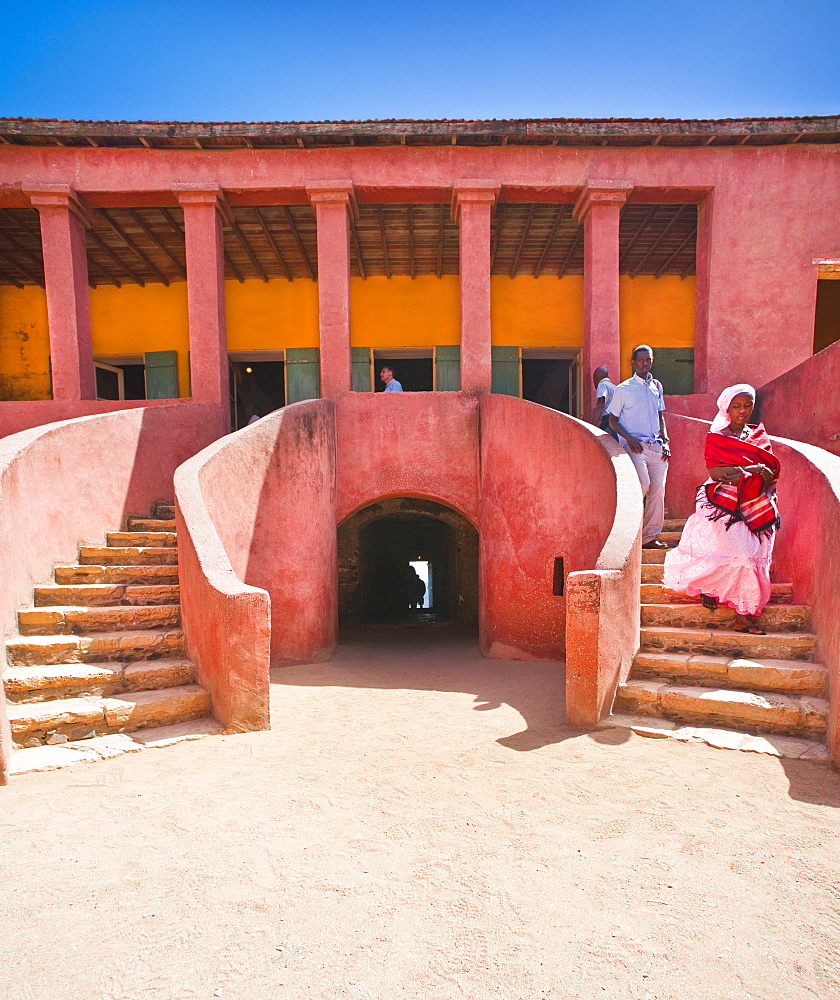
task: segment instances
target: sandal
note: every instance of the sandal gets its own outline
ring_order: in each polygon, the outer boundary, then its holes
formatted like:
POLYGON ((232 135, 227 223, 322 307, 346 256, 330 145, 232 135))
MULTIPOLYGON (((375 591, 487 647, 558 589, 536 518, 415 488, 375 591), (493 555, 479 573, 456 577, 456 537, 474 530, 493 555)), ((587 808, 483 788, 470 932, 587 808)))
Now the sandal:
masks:
POLYGON ((754 616, 743 616, 743 622, 733 626, 734 631, 745 634, 756 635, 767 635, 766 631, 758 625, 754 616))
POLYGON ((717 610, 718 604, 716 597, 704 594, 701 595, 701 600, 703 607, 709 610, 717 610))

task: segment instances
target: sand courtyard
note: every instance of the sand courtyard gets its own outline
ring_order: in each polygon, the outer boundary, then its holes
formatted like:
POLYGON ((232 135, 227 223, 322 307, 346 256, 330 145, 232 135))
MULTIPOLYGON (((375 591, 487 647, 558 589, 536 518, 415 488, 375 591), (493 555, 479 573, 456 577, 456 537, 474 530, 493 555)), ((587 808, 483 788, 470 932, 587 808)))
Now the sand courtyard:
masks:
POLYGON ((58 771, 18 776, 0 792, 3 872, 2 995, 22 1000, 186 1000, 221 997, 242 1000, 396 998, 403 1000, 678 1000, 835 998, 840 987, 840 774, 832 766, 638 737, 622 729, 586 732, 562 726, 562 665, 483 660, 468 635, 419 627, 360 630, 343 643, 334 662, 272 671, 272 731, 208 738, 58 771))

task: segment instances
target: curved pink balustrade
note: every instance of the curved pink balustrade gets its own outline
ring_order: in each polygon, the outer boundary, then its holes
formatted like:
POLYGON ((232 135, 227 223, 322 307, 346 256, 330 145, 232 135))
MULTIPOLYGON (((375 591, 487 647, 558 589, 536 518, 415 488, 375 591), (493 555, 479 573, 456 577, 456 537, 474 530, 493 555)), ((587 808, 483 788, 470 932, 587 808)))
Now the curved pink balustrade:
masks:
MULTIPOLYGON (((101 544, 107 532, 121 528, 127 514, 147 514, 155 501, 172 499, 172 476, 178 465, 225 431, 220 407, 185 402, 177 404, 128 409, 46 424, 0 439, 0 623, 4 639, 17 632, 16 612, 20 606, 31 602, 33 585, 47 582, 56 563, 77 561, 79 543, 101 544)), ((5 783, 11 741, 4 703, 0 697, 0 783, 5 783)), ((0 670, 5 662, 5 653, 0 659, 0 670)))
MULTIPOLYGON (((812 629, 818 637, 818 659, 830 672, 830 712, 827 742, 835 762, 840 763, 840 618, 837 611, 840 592, 840 458, 812 445, 773 436, 774 450, 783 464, 778 493, 782 527, 776 537, 773 566, 774 580, 793 583, 795 602, 810 606, 812 629)), ((670 414, 667 420, 673 449, 667 487, 666 503, 672 516, 686 516, 693 512, 696 489, 706 478, 703 450, 709 422, 670 414)))
POLYGON ((334 401, 314 400, 291 405, 210 446, 179 469, 176 477, 181 569, 182 613, 191 654, 198 664, 200 680, 211 689, 216 717, 232 728, 260 728, 268 725, 268 671, 271 664, 311 662, 332 657, 337 631, 337 525, 349 515, 385 497, 408 496, 433 500, 458 510, 477 527, 480 537, 480 643, 486 656, 525 660, 563 660, 569 634, 574 640, 574 681, 569 688, 571 718, 595 722, 638 647, 640 490, 631 463, 609 437, 568 416, 516 398, 452 393, 343 394, 334 401), (567 610, 592 573, 603 589, 582 629, 567 620, 567 610), (565 595, 554 594, 555 560, 562 557, 568 589, 565 595), (604 607, 615 619, 604 625, 604 607))

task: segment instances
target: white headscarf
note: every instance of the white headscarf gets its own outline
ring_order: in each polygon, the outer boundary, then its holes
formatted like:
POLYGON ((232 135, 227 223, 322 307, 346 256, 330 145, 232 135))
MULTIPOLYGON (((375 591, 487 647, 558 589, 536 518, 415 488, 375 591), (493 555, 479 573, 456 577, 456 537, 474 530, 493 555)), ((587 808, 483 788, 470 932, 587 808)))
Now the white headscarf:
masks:
POLYGON ((735 397, 741 394, 748 394, 755 403, 756 391, 753 386, 745 383, 739 383, 723 390, 717 400, 718 412, 712 422, 710 432, 719 433, 729 426, 731 420, 727 410, 735 397))

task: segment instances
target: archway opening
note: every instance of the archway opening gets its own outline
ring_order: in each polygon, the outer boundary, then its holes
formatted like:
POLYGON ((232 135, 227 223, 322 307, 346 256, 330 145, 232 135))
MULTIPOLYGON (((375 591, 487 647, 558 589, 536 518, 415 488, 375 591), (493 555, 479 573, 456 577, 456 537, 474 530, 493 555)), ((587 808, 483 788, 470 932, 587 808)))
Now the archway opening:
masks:
POLYGON ((436 502, 406 497, 396 497, 378 502, 359 511, 343 522, 338 531, 339 579, 339 619, 342 626, 382 624, 457 623, 475 628, 478 620, 478 534, 469 521, 456 511, 436 502))

